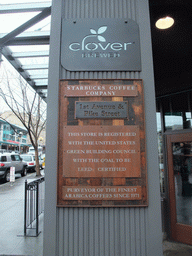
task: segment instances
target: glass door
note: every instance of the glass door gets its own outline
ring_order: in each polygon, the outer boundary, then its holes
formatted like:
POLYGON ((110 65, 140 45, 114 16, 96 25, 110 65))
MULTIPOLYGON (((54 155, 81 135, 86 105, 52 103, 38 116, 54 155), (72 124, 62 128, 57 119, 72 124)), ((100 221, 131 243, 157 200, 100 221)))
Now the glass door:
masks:
POLYGON ((192 133, 181 133, 183 134, 171 135, 167 135, 167 143, 168 165, 169 193, 170 216, 171 220, 171 236, 173 240, 192 245, 192 133))

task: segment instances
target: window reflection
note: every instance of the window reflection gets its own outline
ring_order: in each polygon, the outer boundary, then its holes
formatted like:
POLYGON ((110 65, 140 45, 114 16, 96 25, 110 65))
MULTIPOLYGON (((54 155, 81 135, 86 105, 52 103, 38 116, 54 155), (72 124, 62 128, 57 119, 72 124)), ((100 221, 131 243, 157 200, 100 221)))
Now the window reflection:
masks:
POLYGON ((173 113, 167 112, 169 113, 165 113, 165 124, 166 130, 176 130, 183 129, 183 124, 182 113, 180 112, 173 113))
POLYGON ((173 143, 173 156, 174 176, 175 188, 176 206, 177 222, 188 225, 192 225, 192 142, 181 142, 177 143, 173 143))
POLYGON ((192 92, 187 92, 183 93, 178 93, 173 95, 162 97, 158 99, 157 100, 157 111, 161 110, 164 118, 165 131, 177 130, 186 129, 191 129, 192 127, 192 117, 191 113, 192 107, 191 101, 192 103, 192 92))

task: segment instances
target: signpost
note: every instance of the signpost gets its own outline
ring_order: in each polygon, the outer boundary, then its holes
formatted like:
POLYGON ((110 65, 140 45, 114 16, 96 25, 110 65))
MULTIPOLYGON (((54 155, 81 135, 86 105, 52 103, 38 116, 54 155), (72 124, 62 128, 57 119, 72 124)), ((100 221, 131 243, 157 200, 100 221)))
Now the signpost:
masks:
POLYGON ((15 181, 15 167, 10 167, 10 182, 12 186, 15 181))

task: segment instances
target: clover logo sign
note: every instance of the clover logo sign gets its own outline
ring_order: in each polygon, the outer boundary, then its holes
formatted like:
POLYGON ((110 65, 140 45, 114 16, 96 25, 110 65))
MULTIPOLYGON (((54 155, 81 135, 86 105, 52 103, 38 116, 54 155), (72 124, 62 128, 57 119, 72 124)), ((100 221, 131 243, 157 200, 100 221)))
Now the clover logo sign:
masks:
POLYGON ((91 37, 95 37, 101 42, 106 42, 106 39, 102 36, 100 35, 102 34, 107 30, 107 26, 103 26, 99 28, 98 31, 94 30, 95 29, 90 29, 91 34, 86 36, 82 41, 82 50, 84 50, 85 45, 85 41, 86 39, 91 37))
POLYGON ((106 42, 106 40, 103 36, 99 35, 103 33, 106 31, 107 27, 105 26, 103 26, 99 28, 97 32, 93 29, 90 29, 91 34, 96 35, 98 40, 101 42, 106 42))

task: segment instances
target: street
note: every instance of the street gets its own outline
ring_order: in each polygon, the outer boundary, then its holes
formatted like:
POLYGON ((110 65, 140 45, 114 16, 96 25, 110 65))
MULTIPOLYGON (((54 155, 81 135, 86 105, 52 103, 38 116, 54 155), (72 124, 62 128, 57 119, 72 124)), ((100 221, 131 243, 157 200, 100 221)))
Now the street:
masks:
MULTIPOLYGON (((15 181, 13 185, 8 182, 0 182, 0 255, 6 254, 7 255, 33 255, 41 256, 43 253, 43 233, 41 232, 38 237, 23 237, 24 231, 24 185, 26 178, 29 182, 32 180, 36 179, 36 173, 30 173, 26 176, 22 177, 18 174, 15 181)), ((43 213, 40 222, 40 231, 43 231, 43 213)))

